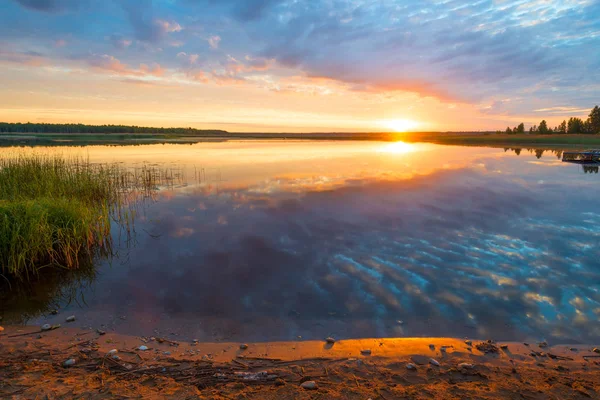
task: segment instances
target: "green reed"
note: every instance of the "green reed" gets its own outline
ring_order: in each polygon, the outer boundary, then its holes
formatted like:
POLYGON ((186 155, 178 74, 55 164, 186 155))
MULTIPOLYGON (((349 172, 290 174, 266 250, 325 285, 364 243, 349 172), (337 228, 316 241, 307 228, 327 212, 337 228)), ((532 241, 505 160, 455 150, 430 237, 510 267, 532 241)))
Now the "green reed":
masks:
POLYGON ((117 165, 95 164, 85 159, 56 156, 18 154, 0 159, 0 273, 7 281, 16 280, 28 281, 38 276, 41 270, 48 267, 74 269, 93 264, 93 259, 112 255, 111 227, 114 221, 128 232, 135 215, 135 204, 139 199, 153 196, 162 175, 151 168, 144 167, 134 170, 126 169, 117 165))

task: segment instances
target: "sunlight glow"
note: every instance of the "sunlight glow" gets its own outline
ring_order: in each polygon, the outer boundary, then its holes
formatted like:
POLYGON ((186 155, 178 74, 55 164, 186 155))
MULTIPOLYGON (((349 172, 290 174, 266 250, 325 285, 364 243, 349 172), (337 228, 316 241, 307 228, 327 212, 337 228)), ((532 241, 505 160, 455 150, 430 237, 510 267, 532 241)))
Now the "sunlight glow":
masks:
POLYGON ((397 142, 391 143, 384 146, 379 150, 381 152, 397 154, 403 154, 410 153, 415 151, 415 145, 399 141, 397 142))
POLYGON ((420 125, 417 121, 412 120, 408 119, 397 119, 393 120, 389 120, 381 121, 381 125, 385 126, 386 128, 391 129, 396 132, 406 132, 414 129, 420 125))

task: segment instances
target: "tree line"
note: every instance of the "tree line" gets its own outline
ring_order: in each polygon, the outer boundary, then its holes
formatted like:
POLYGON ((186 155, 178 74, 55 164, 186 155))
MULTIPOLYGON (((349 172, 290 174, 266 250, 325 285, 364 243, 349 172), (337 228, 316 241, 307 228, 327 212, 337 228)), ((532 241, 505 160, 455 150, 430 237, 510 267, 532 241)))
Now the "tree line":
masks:
POLYGON ((26 123, 8 123, 0 122, 0 133, 47 133, 92 134, 183 134, 187 135, 206 134, 215 134, 213 135, 227 134, 227 131, 219 130, 201 130, 193 128, 163 128, 117 125, 97 125, 75 124, 26 123))
MULTIPOLYGON (((553 128, 549 127, 546 120, 542 120, 539 125, 534 125, 529 129, 529 133, 534 134, 600 134, 600 106, 595 106, 591 111, 588 117, 585 121, 580 118, 573 117, 568 120, 564 120, 561 124, 553 128)), ((509 134, 521 134, 525 133, 525 127, 523 122, 517 126, 513 128, 508 127, 504 133, 509 134)), ((502 133, 500 130, 496 133, 502 133)))

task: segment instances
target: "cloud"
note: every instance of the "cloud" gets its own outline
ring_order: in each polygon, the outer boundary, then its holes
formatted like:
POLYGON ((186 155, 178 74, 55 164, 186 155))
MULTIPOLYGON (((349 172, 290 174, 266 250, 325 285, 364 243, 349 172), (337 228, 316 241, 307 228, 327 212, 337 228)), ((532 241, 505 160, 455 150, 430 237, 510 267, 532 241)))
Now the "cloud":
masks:
POLYGON ((257 21, 263 18, 279 5, 285 1, 283 0, 188 0, 183 2, 185 3, 198 5, 203 8, 214 9, 224 12, 238 20, 244 22, 248 22, 257 21))
MULTIPOLYGON (((452 102, 478 102, 507 91, 518 91, 534 81, 553 78, 566 83, 569 76, 573 76, 573 66, 563 62, 575 49, 559 48, 560 44, 580 45, 571 36, 595 38, 596 45, 600 44, 600 38, 592 33, 600 30, 600 19, 593 20, 591 16, 600 14, 599 7, 588 1, 570 1, 571 7, 557 7, 547 2, 528 2, 543 18, 535 21, 524 9, 522 1, 506 0, 501 8, 490 2, 465 4, 454 1, 434 3, 424 7, 422 2, 410 1, 397 5, 384 3, 370 4, 364 1, 350 2, 341 1, 321 2, 310 8, 300 3, 286 3, 286 10, 277 16, 269 16, 262 25, 251 31, 253 40, 263 40, 263 55, 293 69, 301 69, 311 76, 321 76, 354 84, 359 88, 375 91, 397 90, 410 91, 452 102)), ((590 75, 578 75, 577 85, 599 74, 591 66, 592 58, 587 58, 579 68, 590 75)))
POLYGON ((165 71, 158 63, 153 63, 151 67, 146 64, 140 64, 139 69, 134 69, 123 63, 118 59, 113 56, 105 54, 101 55, 94 54, 87 59, 87 63, 96 71, 118 75, 131 76, 153 76, 158 77, 163 76, 165 71))
POLYGON ((217 49, 221 40, 221 37, 216 35, 209 37, 208 42, 211 48, 213 49, 217 49))
POLYGON ((81 4, 87 2, 84 0, 19 0, 15 0, 16 2, 25 7, 37 11, 46 12, 50 13, 54 13, 78 8, 81 4))
POLYGON ((122 5, 134 30, 136 38, 142 41, 153 43, 160 41, 170 33, 181 32, 183 29, 180 24, 175 21, 162 19, 157 17, 152 1, 148 0, 123 0, 122 5))
POLYGON ((109 37, 110 42, 114 45, 113 46, 119 49, 125 49, 131 46, 133 40, 127 39, 119 35, 114 34, 109 37))
POLYGON ((41 53, 33 52, 22 52, 18 51, 4 50, 0 48, 0 62, 5 62, 5 63, 37 67, 48 65, 50 63, 47 57, 41 53))
POLYGON ((179 52, 177 55, 177 59, 179 59, 182 64, 183 67, 191 67, 197 64, 200 57, 198 54, 188 54, 185 52, 179 52))

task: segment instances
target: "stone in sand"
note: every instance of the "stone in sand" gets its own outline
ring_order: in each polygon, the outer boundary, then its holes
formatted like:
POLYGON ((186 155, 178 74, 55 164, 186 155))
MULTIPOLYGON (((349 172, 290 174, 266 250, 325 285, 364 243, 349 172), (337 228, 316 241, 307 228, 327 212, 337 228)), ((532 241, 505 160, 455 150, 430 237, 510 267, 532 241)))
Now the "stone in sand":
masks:
POLYGON ((102 330, 98 329, 97 328, 97 333, 101 336, 106 334, 106 332, 102 330))
POLYGON ((50 331, 52 328, 53 327, 49 324, 44 324, 41 328, 42 331, 50 331))
POLYGON ((325 339, 328 344, 333 344, 337 341, 334 338, 330 337, 329 337, 325 339))
POLYGON ((548 343, 545 341, 538 343, 538 345, 541 349, 542 348, 548 347, 548 343))
POLYGON ((111 350, 106 354, 110 355, 113 355, 117 353, 118 351, 117 349, 113 349, 111 350))
POLYGON ((249 346, 246 344, 242 344, 238 347, 242 350, 247 350, 249 346))
POLYGON ((66 322, 74 322, 76 319, 77 318, 73 315, 70 316, 66 318, 66 322))
POLYGON ((76 364, 76 360, 72 358, 70 359, 68 359, 62 363, 63 367, 67 368, 72 366, 76 364))
POLYGON ((472 346, 472 341, 470 340, 465 340, 464 343, 469 346, 472 346))
POLYGON ((440 363, 436 360, 432 358, 428 360, 431 365, 439 367, 440 365, 440 363))
POLYGON ((406 368, 409 370, 417 370, 417 368, 415 364, 409 363, 406 366, 406 368))
POLYGON ((415 364, 420 365, 426 365, 429 361, 429 357, 428 357, 421 355, 415 355, 411 356, 411 359, 415 364))
POLYGON ((56 315, 58 314, 58 310, 55 309, 51 311, 50 314, 52 315, 56 315))
POLYGON ((300 385, 303 389, 308 390, 316 390, 318 387, 315 381, 308 381, 304 382, 300 385))
POLYGON ((371 350, 369 349, 363 349, 365 350, 361 350, 361 354, 366 356, 367 355, 371 355, 371 350))
POLYGON ((594 348, 592 351, 595 353, 600 353, 600 348, 594 348))
POLYGON ((460 363, 459 365, 458 363, 458 368, 463 369, 473 369, 474 367, 474 365, 469 363, 460 363))
POLYGON ((141 346, 140 347, 139 345, 138 350, 143 351, 147 351, 148 349, 148 347, 144 345, 141 346))

